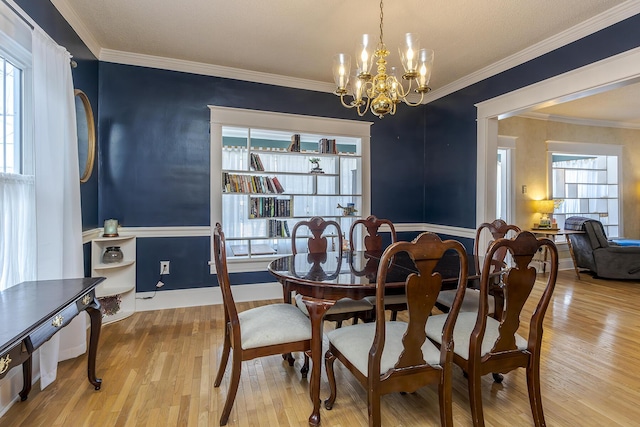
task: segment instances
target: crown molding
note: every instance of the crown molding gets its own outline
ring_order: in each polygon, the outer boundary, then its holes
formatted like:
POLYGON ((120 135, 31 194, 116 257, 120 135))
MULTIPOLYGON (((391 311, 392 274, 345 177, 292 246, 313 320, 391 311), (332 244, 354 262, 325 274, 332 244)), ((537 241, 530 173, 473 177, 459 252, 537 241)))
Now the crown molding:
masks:
POLYGON ((528 112, 516 115, 519 117, 538 120, 557 122, 578 125, 601 127, 619 128, 636 130, 640 129, 640 124, 627 122, 621 122, 601 120, 580 118, 547 114, 535 112, 528 112))
POLYGON ((322 92, 334 92, 334 84, 279 75, 209 64, 175 59, 106 49, 101 49, 99 57, 101 61, 128 65, 132 65, 167 70, 246 81, 322 92))
POLYGON ((100 44, 91 32, 69 4, 67 0, 51 0, 52 3, 59 12, 89 49, 96 58, 98 58, 101 50, 100 44))
POLYGON ((632 1, 623 3, 604 12, 592 18, 523 50, 440 88, 434 90, 425 95, 423 104, 427 104, 485 79, 493 76, 580 39, 630 17, 640 13, 640 2, 632 1))

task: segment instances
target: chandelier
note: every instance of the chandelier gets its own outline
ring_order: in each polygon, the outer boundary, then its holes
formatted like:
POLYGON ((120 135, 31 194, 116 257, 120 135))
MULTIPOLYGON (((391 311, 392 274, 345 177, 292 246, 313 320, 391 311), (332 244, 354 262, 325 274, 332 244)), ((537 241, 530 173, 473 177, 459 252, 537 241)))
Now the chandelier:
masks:
POLYGON ((418 35, 411 33, 406 33, 404 40, 404 45, 398 48, 404 72, 401 79, 408 80, 408 85, 406 89, 396 76, 396 67, 391 67, 387 73, 387 63, 385 59, 390 53, 383 42, 383 1, 380 0, 380 32, 379 41, 374 51, 373 38, 370 34, 363 34, 362 43, 358 46, 356 56, 356 68, 350 77, 351 59, 349 55, 341 53, 334 56, 333 65, 334 80, 337 87, 335 94, 340 96, 342 105, 347 108, 356 108, 359 116, 364 116, 369 108, 374 115, 382 118, 387 114, 395 115, 396 105, 402 102, 413 107, 421 104, 425 94, 431 90, 428 86, 434 58, 434 52, 430 49, 420 49, 418 35), (420 94, 419 100, 412 102, 408 99, 415 81, 413 92, 420 94), (377 74, 373 77, 370 72, 375 57, 377 59, 377 74), (351 96, 352 100, 349 103, 345 102, 345 96, 351 96))

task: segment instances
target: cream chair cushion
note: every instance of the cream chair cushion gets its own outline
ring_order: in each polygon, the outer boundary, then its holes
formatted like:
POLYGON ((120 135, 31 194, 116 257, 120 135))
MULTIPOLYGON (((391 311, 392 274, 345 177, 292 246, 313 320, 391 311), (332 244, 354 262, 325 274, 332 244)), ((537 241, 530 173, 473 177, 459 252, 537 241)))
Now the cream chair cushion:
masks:
MULTIPOLYGON (((364 299, 360 300, 355 300, 348 298, 344 298, 337 301, 325 314, 340 314, 345 313, 367 311, 372 310, 373 307, 370 302, 364 299)), ((297 307, 307 316, 309 315, 307 308, 302 299, 302 294, 296 294, 295 299, 297 307)))
MULTIPOLYGON (((469 349, 470 337, 475 325, 477 317, 477 312, 460 312, 456 321, 453 334, 454 348, 455 353, 466 360, 469 358, 469 349)), ((492 317, 487 317, 486 329, 481 348, 481 356, 487 354, 493 347, 499 335, 499 327, 500 323, 492 317)), ((426 329, 427 336, 435 342, 441 343, 441 337, 443 326, 448 314, 430 316, 427 322, 426 329)), ((527 348, 527 341, 516 333, 516 346, 521 350, 527 348)))
MULTIPOLYGON (((465 291, 463 302, 460 311, 463 312, 477 312, 479 307, 480 291, 476 289, 468 288, 465 291)), ((440 292, 437 299, 437 303, 450 308, 453 304, 457 290, 455 289, 442 291, 440 292)), ((492 315, 495 311, 495 298, 489 294, 488 301, 488 313, 492 315)))
MULTIPOLYGON (((327 336, 329 340, 341 354, 345 356, 363 375, 368 376, 368 357, 374 339, 376 323, 366 323, 347 326, 327 332, 327 336)), ((402 340, 407 328, 407 322, 386 322, 385 343, 380 366, 380 375, 394 367, 403 350, 402 340)), ((440 362, 440 350, 427 339, 422 347, 424 360, 430 365, 439 366, 440 362)))
POLYGON ((309 319, 297 308, 290 304, 279 303, 262 306, 254 308, 238 313, 238 317, 240 324, 242 349, 247 349, 305 340, 311 339, 311 325, 309 319))

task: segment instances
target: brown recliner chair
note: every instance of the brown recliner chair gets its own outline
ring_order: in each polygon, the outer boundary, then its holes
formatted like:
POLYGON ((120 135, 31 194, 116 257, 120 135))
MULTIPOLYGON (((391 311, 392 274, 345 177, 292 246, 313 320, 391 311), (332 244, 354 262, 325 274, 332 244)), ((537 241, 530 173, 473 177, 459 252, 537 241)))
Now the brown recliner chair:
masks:
POLYGON ((629 279, 640 280, 640 247, 622 246, 608 240, 601 222, 590 218, 574 216, 566 219, 564 228, 568 230, 577 230, 584 231, 584 234, 572 234, 568 236, 571 241, 577 267, 589 270, 594 273, 597 277, 613 279, 629 279))

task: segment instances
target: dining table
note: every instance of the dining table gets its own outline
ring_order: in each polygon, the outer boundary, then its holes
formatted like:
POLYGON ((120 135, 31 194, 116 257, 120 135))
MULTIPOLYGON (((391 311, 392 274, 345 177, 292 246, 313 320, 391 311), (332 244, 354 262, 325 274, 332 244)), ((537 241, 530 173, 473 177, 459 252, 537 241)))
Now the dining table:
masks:
MULTIPOLYGON (((312 365, 310 383, 310 395, 313 405, 313 410, 309 418, 309 425, 317 427, 320 423, 320 389, 322 360, 323 318, 328 309, 340 299, 344 298, 359 299, 376 294, 376 285, 378 268, 383 251, 336 251, 338 252, 290 254, 271 261, 268 266, 268 271, 275 276, 284 287, 285 301, 290 303, 290 293, 294 291, 302 295, 302 299, 308 311, 312 329, 311 352, 312 365)), ((407 253, 397 253, 391 262, 385 282, 385 295, 404 294, 405 279, 411 274, 419 272, 407 253)), ((443 276, 443 290, 456 288, 460 262, 454 252, 445 254, 436 267, 436 271, 443 276)), ((478 285, 480 276, 475 255, 468 255, 468 286, 478 285)))

